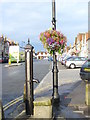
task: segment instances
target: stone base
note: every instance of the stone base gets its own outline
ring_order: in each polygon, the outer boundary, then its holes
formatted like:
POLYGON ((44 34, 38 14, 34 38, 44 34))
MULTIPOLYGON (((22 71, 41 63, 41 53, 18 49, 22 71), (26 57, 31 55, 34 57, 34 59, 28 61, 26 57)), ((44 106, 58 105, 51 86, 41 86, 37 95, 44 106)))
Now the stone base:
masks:
POLYGON ((52 99, 48 97, 39 97, 41 98, 36 98, 34 102, 34 118, 52 118, 53 114, 52 107, 52 99))

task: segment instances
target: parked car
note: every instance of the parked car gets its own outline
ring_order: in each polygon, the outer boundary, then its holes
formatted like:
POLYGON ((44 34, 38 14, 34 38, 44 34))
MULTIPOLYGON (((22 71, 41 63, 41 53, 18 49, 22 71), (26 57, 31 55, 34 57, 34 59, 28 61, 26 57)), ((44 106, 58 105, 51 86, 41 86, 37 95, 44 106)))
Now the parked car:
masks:
POLYGON ((88 59, 82 66, 80 70, 80 76, 82 80, 89 80, 90 82, 90 59, 88 59))
POLYGON ((0 63, 2 63, 2 57, 0 57, 0 63))
POLYGON ((8 59, 10 58, 6 57, 0 57, 0 63, 8 63, 8 59))
POLYGON ((8 61, 9 57, 3 57, 3 63, 8 63, 8 61))
POLYGON ((60 60, 61 64, 63 65, 62 61, 64 57, 61 57, 60 60))
POLYGON ((66 67, 66 62, 74 57, 72 56, 68 57, 66 60, 65 58, 65 62, 64 64, 66 67))
POLYGON ((66 64, 65 63, 66 67, 74 69, 76 67, 80 67, 86 62, 87 58, 83 57, 78 57, 74 56, 69 59, 67 59, 66 64))
POLYGON ((71 57, 72 56, 68 55, 66 56, 62 59, 62 60, 61 64, 64 65, 65 65, 67 59, 71 57))
POLYGON ((65 58, 66 54, 62 54, 61 58, 60 56, 60 61, 63 66, 62 60, 65 58))
POLYGON ((53 61, 53 57, 49 56, 51 57, 48 57, 48 61, 53 61))

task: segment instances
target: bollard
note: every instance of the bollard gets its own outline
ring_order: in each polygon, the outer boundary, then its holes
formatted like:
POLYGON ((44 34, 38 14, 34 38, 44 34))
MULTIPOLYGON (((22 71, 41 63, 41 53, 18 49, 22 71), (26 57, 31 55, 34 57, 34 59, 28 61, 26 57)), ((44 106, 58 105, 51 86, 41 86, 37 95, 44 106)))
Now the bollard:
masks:
POLYGON ((26 98, 26 84, 24 84, 24 88, 23 97, 23 102, 25 102, 26 98))
POLYGON ((10 58, 8 64, 11 65, 11 60, 10 58))
POLYGON ((86 98, 85 102, 87 106, 90 106, 90 82, 89 80, 86 84, 86 98))
POLYGON ((25 71, 26 85, 26 101, 25 99, 26 113, 28 115, 33 115, 33 98, 34 100, 33 95, 33 49, 34 47, 30 45, 30 42, 28 38, 28 43, 25 48, 25 71))
POLYGON ((8 64, 11 65, 11 54, 9 54, 9 57, 8 64))

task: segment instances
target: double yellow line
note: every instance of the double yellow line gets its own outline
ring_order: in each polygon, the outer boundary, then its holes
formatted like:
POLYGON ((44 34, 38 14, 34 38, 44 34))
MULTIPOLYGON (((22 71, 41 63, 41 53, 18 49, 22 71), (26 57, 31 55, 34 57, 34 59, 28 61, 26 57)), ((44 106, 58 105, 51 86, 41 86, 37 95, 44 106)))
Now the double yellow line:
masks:
POLYGON ((23 96, 21 96, 11 101, 5 105, 3 107, 4 112, 6 110, 15 104, 22 100, 23 100, 23 96))

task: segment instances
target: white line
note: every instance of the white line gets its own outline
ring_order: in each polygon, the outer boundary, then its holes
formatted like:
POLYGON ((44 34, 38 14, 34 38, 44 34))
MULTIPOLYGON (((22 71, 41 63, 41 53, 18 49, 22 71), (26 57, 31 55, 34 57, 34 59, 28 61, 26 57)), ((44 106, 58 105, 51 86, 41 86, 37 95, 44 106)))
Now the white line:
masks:
POLYGON ((23 114, 24 112, 25 114, 25 110, 23 110, 20 114, 15 117, 16 118, 17 118, 23 114))
POLYGON ((75 113, 80 113, 84 114, 84 111, 72 111, 75 113))

